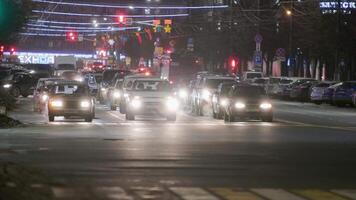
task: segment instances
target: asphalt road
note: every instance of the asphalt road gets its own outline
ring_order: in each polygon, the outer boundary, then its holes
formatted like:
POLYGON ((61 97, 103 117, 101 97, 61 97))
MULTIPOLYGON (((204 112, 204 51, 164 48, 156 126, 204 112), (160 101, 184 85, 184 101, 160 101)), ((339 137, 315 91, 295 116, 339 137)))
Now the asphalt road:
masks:
POLYGON ((117 111, 111 111, 105 106, 97 105, 97 118, 91 123, 85 123, 81 120, 60 118, 49 124, 45 116, 31 111, 30 99, 22 99, 18 110, 10 115, 26 123, 26 127, 4 130, 0 130, 0 161, 20 164, 24 166, 39 169, 50 176, 52 180, 48 184, 56 198, 79 199, 166 199, 208 200, 213 199, 300 199, 356 199, 356 190, 342 190, 346 188, 356 188, 356 108, 340 108, 323 105, 304 104, 295 102, 275 102, 275 122, 269 123, 255 121, 231 123, 215 120, 208 116, 199 117, 183 112, 179 114, 177 122, 167 122, 163 119, 152 117, 139 117, 135 122, 129 122, 117 111))

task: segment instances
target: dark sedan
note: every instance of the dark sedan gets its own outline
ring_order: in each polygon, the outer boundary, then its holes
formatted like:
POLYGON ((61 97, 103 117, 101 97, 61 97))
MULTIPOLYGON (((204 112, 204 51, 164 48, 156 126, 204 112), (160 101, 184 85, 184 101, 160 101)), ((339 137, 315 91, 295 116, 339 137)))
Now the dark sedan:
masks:
POLYGON ((238 85, 234 85, 230 91, 228 96, 229 98, 227 106, 225 107, 225 111, 224 118, 225 122, 232 122, 236 120, 236 119, 240 120, 244 120, 248 118, 255 119, 260 119, 266 122, 273 122, 273 107, 271 103, 265 93, 263 88, 256 86, 238 85))

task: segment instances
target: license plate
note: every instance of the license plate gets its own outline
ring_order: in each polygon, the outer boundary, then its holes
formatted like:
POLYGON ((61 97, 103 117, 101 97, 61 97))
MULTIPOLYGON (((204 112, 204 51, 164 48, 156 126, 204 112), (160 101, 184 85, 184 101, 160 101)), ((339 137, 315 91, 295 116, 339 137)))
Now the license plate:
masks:
POLYGON ((258 109, 249 109, 246 111, 251 112, 258 112, 260 110, 258 109))

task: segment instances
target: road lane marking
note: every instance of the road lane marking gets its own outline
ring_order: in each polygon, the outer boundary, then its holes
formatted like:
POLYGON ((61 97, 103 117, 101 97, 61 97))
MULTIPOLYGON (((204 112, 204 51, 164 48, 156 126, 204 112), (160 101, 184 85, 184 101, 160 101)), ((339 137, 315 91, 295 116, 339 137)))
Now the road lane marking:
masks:
POLYGON ((356 190, 343 190, 340 189, 336 190, 332 190, 330 191, 339 195, 347 197, 351 199, 356 200, 356 190))
POLYGON ((314 189, 308 189, 304 190, 292 190, 292 192, 299 195, 307 198, 311 200, 348 200, 344 198, 340 196, 339 196, 327 191, 325 191, 314 189))
POLYGON ((356 131, 356 127, 346 127, 332 126, 328 126, 313 124, 304 123, 300 122, 292 121, 280 119, 275 119, 278 121, 283 123, 294 124, 294 125, 310 127, 319 128, 334 129, 338 130, 355 131, 356 131))
POLYGON ((172 192, 176 194, 181 198, 185 200, 219 200, 217 197, 202 189, 197 187, 173 187, 169 188, 172 192))
POLYGON ((73 198, 77 192, 73 189, 68 188, 56 187, 52 187, 52 191, 55 197, 60 199, 61 198, 73 198))
POLYGON ((252 193, 247 191, 241 190, 236 190, 229 188, 209 188, 209 190, 226 200, 263 200, 263 199, 252 193))
POLYGON ((116 118, 122 121, 126 121, 127 120, 119 116, 114 114, 115 113, 109 112, 108 113, 108 114, 115 118, 116 118))
POLYGON ((128 195, 125 191, 125 190, 120 187, 113 186, 115 187, 97 187, 95 190, 96 193, 100 195, 105 196, 110 199, 125 200, 134 200, 134 198, 128 195))
POLYGON ((270 200, 306 200, 306 199, 299 197, 293 194, 281 189, 251 189, 251 191, 255 192, 255 193, 264 197, 270 200))

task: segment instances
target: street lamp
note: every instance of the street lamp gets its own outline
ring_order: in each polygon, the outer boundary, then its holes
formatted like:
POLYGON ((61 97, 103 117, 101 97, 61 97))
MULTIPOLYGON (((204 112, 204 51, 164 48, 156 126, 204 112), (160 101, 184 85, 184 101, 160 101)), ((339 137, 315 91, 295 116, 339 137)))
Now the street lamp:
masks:
POLYGON ((292 15, 292 11, 290 10, 286 10, 286 14, 287 16, 291 16, 292 15))

